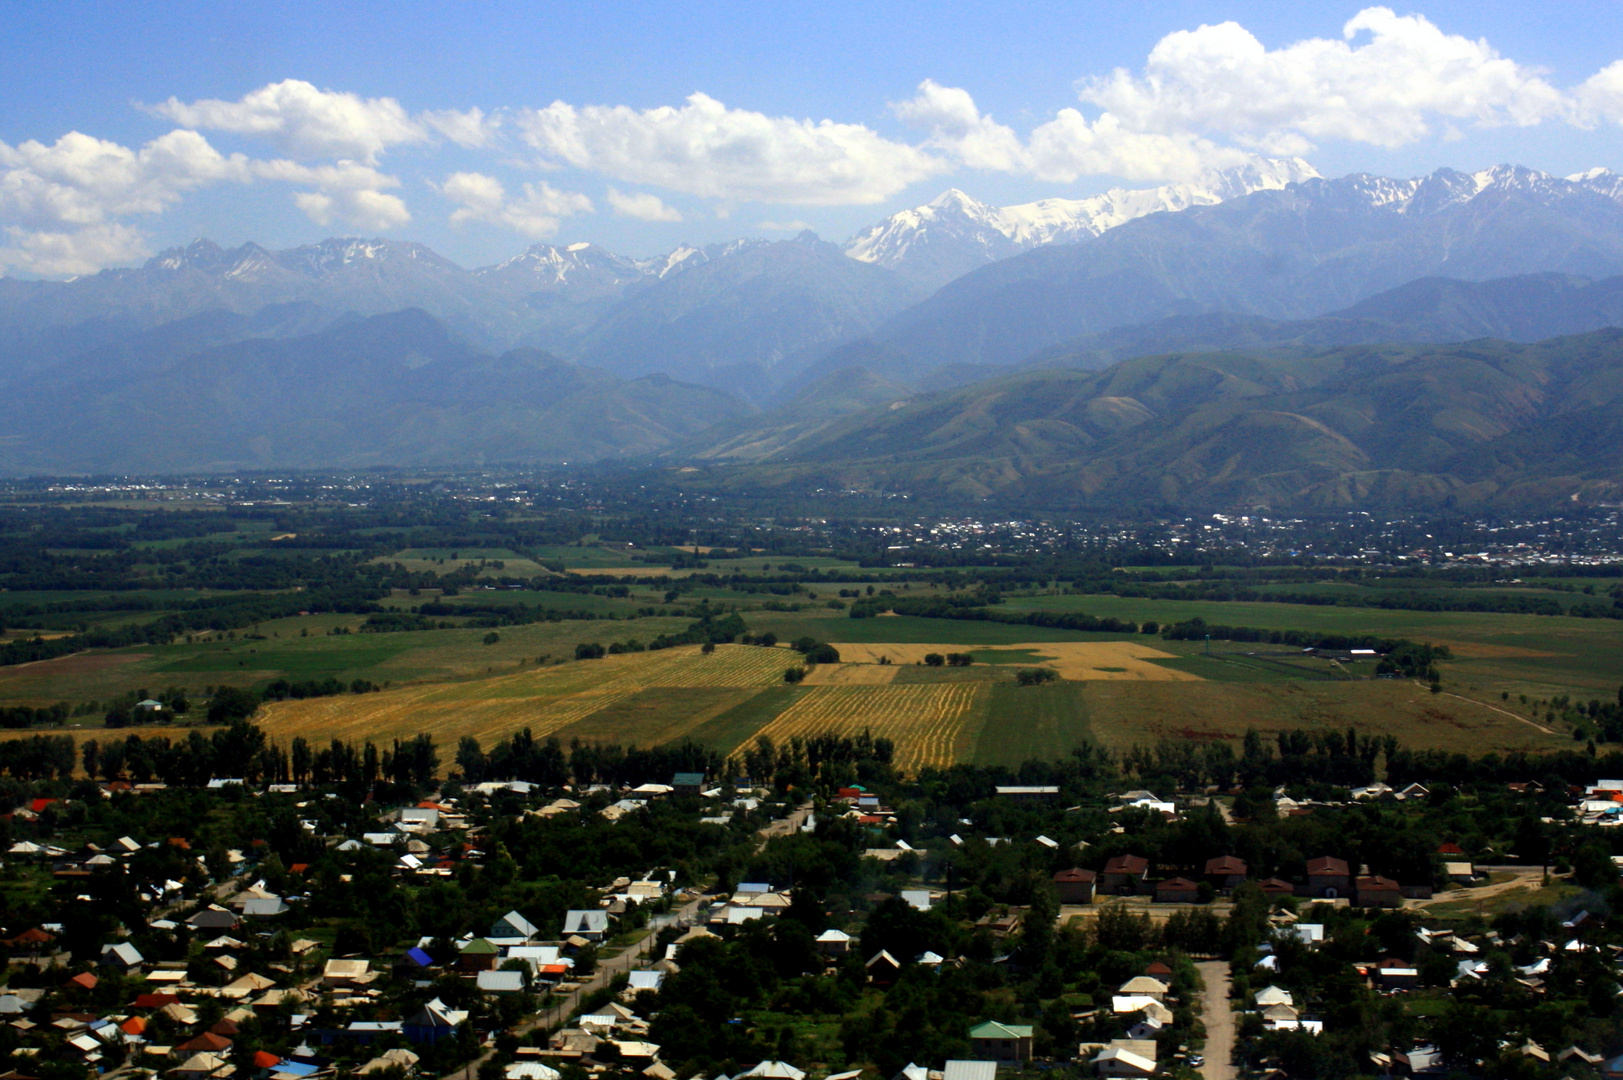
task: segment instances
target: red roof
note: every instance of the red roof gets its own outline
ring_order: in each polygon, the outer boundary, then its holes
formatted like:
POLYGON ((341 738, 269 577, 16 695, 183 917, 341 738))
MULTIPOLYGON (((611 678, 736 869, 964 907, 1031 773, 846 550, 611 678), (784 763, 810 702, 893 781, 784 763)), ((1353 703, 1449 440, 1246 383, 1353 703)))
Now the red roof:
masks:
POLYGON ((1073 868, 1058 872, 1053 877, 1054 883, 1090 883, 1095 881, 1097 876, 1094 871, 1077 868, 1073 868))
POLYGON ((1396 881, 1376 875, 1377 876, 1359 877, 1356 882, 1356 887, 1359 892, 1372 891, 1397 891, 1400 887, 1396 881))
POLYGON ((174 1047, 178 1051, 188 1053, 207 1052, 216 1053, 230 1048, 232 1044, 231 1040, 211 1032, 204 1032, 174 1047))
POLYGON ((67 979, 63 987, 76 987, 88 990, 94 989, 98 983, 97 977, 89 972, 84 972, 67 979))
POLYGON ((1348 876, 1350 872, 1346 861, 1326 856, 1309 861, 1307 865, 1307 872, 1309 876, 1348 876))
POLYGON ((1198 889, 1197 883, 1183 877, 1176 877, 1162 882, 1157 887, 1159 891, 1194 891, 1198 889))
POLYGON ((179 998, 175 994, 158 992, 160 993, 144 993, 139 995, 132 1004, 133 1008, 150 1009, 158 1009, 173 1004, 179 1003, 179 998))
POLYGON ((1135 855, 1121 855, 1113 858, 1106 863, 1103 872, 1107 874, 1117 874, 1144 875, 1148 869, 1148 861, 1143 857, 1135 855))
POLYGON ((49 806, 58 801, 53 798, 44 798, 42 797, 33 799, 30 804, 31 811, 37 814, 42 812, 49 806))
POLYGON ((1453 842, 1446 842, 1439 846, 1437 850, 1437 854, 1442 855, 1450 855, 1463 856, 1466 854, 1463 849, 1453 842))
POLYGON ((1264 893, 1294 893, 1294 887, 1290 883, 1278 878, 1269 878, 1262 881, 1259 886, 1264 893))
POLYGON ((1166 964, 1160 961, 1156 961, 1149 964, 1145 970, 1145 974, 1154 977, 1172 974, 1172 969, 1166 964))
POLYGON ((134 1035, 140 1035, 144 1033, 147 1025, 146 1019, 142 1017, 130 1017, 124 1021, 119 1025, 120 1029, 127 1034, 134 1035))
POLYGON ((288 868, 291 873, 303 875, 309 870, 309 863, 295 863, 288 868))
POLYGON ((1204 871, 1205 875, 1245 876, 1249 870, 1245 861, 1233 856, 1222 856, 1207 861, 1204 871))
POLYGON ((39 927, 33 927, 6 941, 6 944, 11 946, 45 944, 54 941, 54 936, 39 927))
POLYGON ((265 1051, 256 1051, 253 1057, 253 1062, 256 1068, 267 1069, 272 1068, 280 1063, 281 1059, 277 1056, 265 1051))

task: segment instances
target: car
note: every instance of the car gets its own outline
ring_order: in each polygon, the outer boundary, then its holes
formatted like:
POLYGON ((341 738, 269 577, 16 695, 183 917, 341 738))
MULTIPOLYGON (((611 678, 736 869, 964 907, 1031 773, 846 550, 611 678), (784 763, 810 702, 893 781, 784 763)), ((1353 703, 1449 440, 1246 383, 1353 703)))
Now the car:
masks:
POLYGON ((1204 1059, 1203 1055, 1197 1054, 1193 1054, 1188 1059, 1189 1066, 1198 1069, 1204 1065, 1204 1059))

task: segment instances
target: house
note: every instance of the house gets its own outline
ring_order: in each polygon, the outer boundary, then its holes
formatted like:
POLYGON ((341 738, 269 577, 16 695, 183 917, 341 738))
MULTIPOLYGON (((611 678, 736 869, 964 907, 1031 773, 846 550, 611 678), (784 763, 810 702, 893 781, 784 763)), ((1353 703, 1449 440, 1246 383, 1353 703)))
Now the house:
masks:
POLYGON ((1245 881, 1248 875, 1248 867, 1245 861, 1233 856, 1221 856, 1207 861, 1203 871, 1203 877, 1221 892, 1228 893, 1245 881))
POLYGON ((1278 877, 1264 879, 1259 883, 1259 887, 1264 896, 1270 901, 1275 901, 1294 894, 1296 890, 1294 886, 1278 877))
POLYGON ((1059 871, 1052 878, 1061 904, 1084 905, 1092 903, 1097 876, 1094 871, 1077 868, 1059 871))
POLYGON ((1144 890, 1149 866, 1147 859, 1140 856, 1128 854, 1114 857, 1106 863, 1099 878, 1099 890, 1108 895, 1134 895, 1144 890))
POLYGON ((588 910, 571 910, 566 913, 563 929, 564 937, 578 936, 592 942, 602 941, 607 935, 608 927, 608 914, 599 908, 588 910))
POLYGON ((137 970, 144 962, 144 958, 134 945, 127 942, 115 944, 107 944, 102 947, 100 962, 104 965, 113 966, 127 972, 137 970))
POLYGON ((518 938, 526 942, 541 935, 541 930, 516 911, 510 911, 490 927, 488 938, 518 938))
POLYGON ((1053 801, 1059 798, 1059 787, 1050 785, 1042 786, 999 785, 994 789, 998 798, 1018 802, 1040 803, 1053 801))
POLYGON ((1033 1027, 1029 1025, 1010 1025, 988 1020, 971 1028, 968 1033, 974 1053, 977 1058, 985 1060, 1019 1062, 1032 1060, 1033 1027))
POLYGON ((750 1069, 738 1074, 735 1080, 742 1080, 746 1077, 757 1078, 764 1080, 803 1080, 805 1075, 804 1071, 796 1067, 780 1061, 768 1060, 759 1063, 750 1069))
POLYGON ((523 971, 487 970, 478 972, 476 979, 477 988, 482 993, 496 994, 501 995, 522 993, 526 989, 523 971))
POLYGON ((1476 876, 1473 864, 1469 861, 1445 861, 1443 865, 1444 873, 1449 879, 1451 884, 1462 886, 1473 884, 1476 876))
POLYGON ((403 1033, 408 1040, 414 1043, 435 1043, 440 1039, 454 1035, 457 1029, 467 1020, 468 1012, 459 1010, 453 1010, 446 1006, 441 999, 435 997, 404 1022, 403 1033))
POLYGON ((461 946, 455 965, 459 971, 468 972, 492 971, 497 968, 500 957, 500 948, 486 938, 475 938, 461 946))
POLYGON ((272 918, 286 913, 290 908, 281 897, 249 898, 242 906, 242 913, 245 918, 272 918))
POLYGON ((670 786, 674 795, 696 795, 701 793, 705 780, 705 774, 701 772, 678 772, 673 775, 670 786))
MULTIPOLYGON (((996 1061, 947 1060, 940 1075, 941 1080, 995 1080, 997 1072, 996 1061)), ((916 1069, 918 1066, 909 1066, 916 1069)), ((827 1080, 833 1080, 832 1076, 827 1080)))
POLYGON ((1140 975, 1128 980, 1119 987, 1118 994, 1128 996, 1140 996, 1163 1002, 1170 991, 1170 985, 1150 975, 1140 975))
POLYGON ((1117 1039, 1111 1041, 1092 1061, 1100 1076, 1117 1077, 1147 1077, 1153 1075, 1157 1069, 1156 1044, 1153 1040, 1137 1040, 1117 1039))
POLYGON ((900 893, 900 898, 911 907, 920 912, 927 912, 931 909, 932 899, 929 890, 905 890, 900 893))
POLYGON ((1391 958, 1381 961, 1379 965, 1373 968, 1370 973, 1378 986, 1384 990, 1409 989, 1419 985, 1419 971, 1407 962, 1391 958))
POLYGON ((1294 1006, 1294 997, 1290 992, 1277 986, 1272 985, 1256 993, 1255 1002, 1257 1009, 1263 1009, 1277 1005, 1294 1006))
POLYGON ((1361 876, 1356 879, 1355 888, 1355 903, 1361 907, 1397 908, 1402 906, 1403 894, 1397 882, 1381 876, 1361 876))
POLYGON ((627 990, 633 994, 646 991, 657 992, 661 989, 665 973, 658 970, 643 970, 629 972, 627 990))
POLYGON ((215 906, 210 906, 196 912, 186 922, 195 929, 213 931, 233 931, 238 925, 238 917, 229 910, 215 906))
POLYGON ((323 973, 323 983, 332 987, 364 985, 372 980, 372 974, 370 970, 370 961, 362 959, 331 959, 326 962, 323 973))
POLYGON ((877 985, 888 985, 894 981, 900 970, 900 964, 887 950, 881 950, 868 960, 865 965, 868 980, 877 985))
POLYGON ((844 956, 849 952, 851 941, 851 936, 845 932, 835 929, 830 929, 822 932, 815 940, 815 945, 819 953, 825 956, 834 957, 844 956))
POLYGON ((1199 884, 1186 878, 1176 877, 1157 884, 1155 892, 1155 902, 1170 903, 1196 903, 1199 898, 1199 884))
POLYGON ((1310 860, 1307 865, 1307 878, 1304 894, 1310 897, 1324 899, 1335 899, 1348 896, 1351 889, 1351 876, 1347 861, 1326 856, 1310 860))

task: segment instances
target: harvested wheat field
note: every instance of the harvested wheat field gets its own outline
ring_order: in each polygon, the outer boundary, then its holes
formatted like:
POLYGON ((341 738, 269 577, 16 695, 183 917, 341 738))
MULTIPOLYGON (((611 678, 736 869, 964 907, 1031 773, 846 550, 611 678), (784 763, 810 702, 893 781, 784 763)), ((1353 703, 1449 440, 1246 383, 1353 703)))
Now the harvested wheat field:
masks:
POLYGON ((1200 681, 1197 675, 1161 666, 1150 661, 1176 658, 1173 654, 1136 641, 1108 641, 1038 642, 996 646, 968 646, 957 644, 901 643, 840 643, 838 647, 843 664, 870 665, 881 670, 892 669, 891 665, 919 665, 927 654, 973 653, 979 662, 1049 667, 1067 680, 1158 681, 1200 681), (878 664, 881 657, 889 658, 890 665, 878 664))
POLYGON ((898 668, 895 664, 859 663, 843 663, 821 664, 810 668, 803 681, 803 685, 809 686, 830 685, 888 685, 895 681, 898 668))
POLYGON ((794 736, 829 734, 854 736, 866 730, 896 742, 896 764, 909 772, 928 766, 946 766, 958 760, 967 760, 984 718, 990 687, 983 682, 878 686, 845 685, 813 687, 757 733, 780 743, 794 736))
MULTIPOLYGON (((711 655, 703 655, 698 646, 685 646, 653 653, 634 653, 479 680, 401 688, 362 696, 344 696, 275 703, 265 708, 257 721, 271 738, 284 742, 298 736, 313 739, 341 738, 349 741, 407 739, 425 732, 442 744, 453 744, 463 736, 473 736, 486 745, 527 726, 538 738, 575 724, 620 702, 654 688, 762 688, 782 682, 783 653, 748 646, 722 645, 711 655)), ((662 736, 679 737, 681 725, 667 724, 662 736)), ((595 733, 578 729, 570 733, 590 737, 595 733)))

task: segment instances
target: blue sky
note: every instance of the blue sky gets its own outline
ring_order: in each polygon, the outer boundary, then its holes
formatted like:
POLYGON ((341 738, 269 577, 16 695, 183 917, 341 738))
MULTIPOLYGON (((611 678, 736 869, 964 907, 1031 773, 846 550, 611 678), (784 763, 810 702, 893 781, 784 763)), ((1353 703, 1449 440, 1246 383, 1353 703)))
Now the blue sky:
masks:
POLYGON ((0 272, 54 276, 125 264, 199 236, 280 247, 340 234, 414 238, 469 266, 498 261, 535 242, 593 241, 636 256, 741 235, 773 235, 805 225, 834 240, 953 185, 995 204, 1184 181, 1252 155, 1301 155, 1327 176, 1359 171, 1403 176, 1510 161, 1560 174, 1623 163, 1623 3, 1430 3, 1415 9, 1309 4, 668 3, 583 4, 31 3, 0 4, 0 62, 10 77, 0 104, 0 272))

